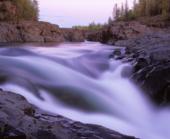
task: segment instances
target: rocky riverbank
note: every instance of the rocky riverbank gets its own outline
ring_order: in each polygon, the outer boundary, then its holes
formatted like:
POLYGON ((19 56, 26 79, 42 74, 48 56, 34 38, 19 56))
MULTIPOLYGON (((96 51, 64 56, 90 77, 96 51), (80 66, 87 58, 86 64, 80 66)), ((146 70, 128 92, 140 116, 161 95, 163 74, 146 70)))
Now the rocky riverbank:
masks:
POLYGON ((73 121, 69 119, 63 117, 59 115, 55 115, 43 112, 37 108, 28 103, 26 99, 23 97, 19 95, 1 90, 0 93, 1 98, 0 105, 0 138, 3 139, 48 139, 102 139, 135 139, 134 137, 126 136, 97 125, 84 124, 79 122, 73 121))
POLYGON ((84 41, 84 36, 82 32, 80 30, 66 29, 59 28, 59 26, 45 22, 33 21, 22 21, 18 22, 0 22, 0 41, 1 43, 12 42, 18 42, 22 43, 29 42, 61 42, 68 41, 79 42, 84 41))
MULTIPOLYGON (((113 22, 112 24, 105 27, 102 30, 86 34, 87 39, 91 41, 99 41, 103 43, 109 44, 122 47, 126 47, 126 52, 125 59, 129 59, 132 63, 134 68, 134 72, 132 77, 150 98, 160 106, 165 105, 170 105, 170 30, 168 24, 163 23, 159 21, 154 24, 154 26, 149 24, 149 25, 135 21, 131 21, 129 22, 113 22)), ((123 56, 119 56, 116 58, 123 58, 123 56)))
POLYGON ((138 23, 140 22, 133 21, 131 22, 113 22, 112 24, 104 26, 102 30, 94 31, 90 31, 86 33, 86 36, 87 40, 92 41, 98 41, 102 43, 113 45, 114 45, 115 42, 119 40, 125 40, 133 38, 137 38, 136 37, 146 33, 147 31, 148 33, 152 31, 153 30, 145 25, 138 23))
POLYGON ((159 20, 160 19, 156 17, 154 18, 144 19, 140 19, 140 21, 116 21, 104 26, 101 30, 92 31, 88 31, 86 34, 86 39, 90 41, 97 41, 105 44, 114 45, 117 41, 122 40, 126 40, 139 37, 149 33, 166 32, 170 32, 170 24, 169 22, 165 23, 163 21, 159 20), (151 22, 154 21, 154 23, 151 22), (146 20, 148 21, 145 21, 146 20))
POLYGON ((33 1, 33 3, 30 3, 29 1, 17 3, 17 1, 9 0, 0 0, 0 43, 8 43, 15 42, 19 43, 38 42, 59 42, 70 41, 79 42, 84 41, 84 36, 82 32, 80 30, 66 29, 59 28, 59 26, 45 22, 42 22, 38 21, 38 11, 36 1, 33 1), (24 5, 26 9, 21 8, 23 7, 24 5), (23 14, 23 10, 25 10, 24 12, 23 14), (34 12, 34 14, 30 12, 34 12), (30 11, 26 11, 29 10, 31 10, 30 11), (29 12, 30 14, 27 13, 29 12))
MULTIPOLYGON (((80 42, 85 40, 85 38, 90 41, 97 41, 108 44, 126 47, 126 55, 117 57, 118 59, 124 58, 132 63, 134 70, 133 74, 131 76, 154 102, 159 105, 166 105, 170 104, 170 32, 168 26, 161 28, 156 25, 148 25, 136 21, 128 22, 113 22, 112 24, 108 25, 101 30, 84 32, 80 30, 72 29, 61 29, 59 26, 44 22, 34 21, 21 21, 19 22, 10 21, 6 22, 0 22, 0 42, 6 43, 7 42, 17 42, 21 43, 30 42, 63 42, 67 41, 72 42, 80 42)), ((28 103, 26 99, 19 95, 9 92, 1 91, 0 92, 1 99, 0 100, 0 139, 11 139, 15 138, 20 139, 24 139, 28 138, 35 139, 47 139, 45 138, 54 139, 136 139, 133 137, 126 136, 97 125, 93 125, 85 124, 68 119, 59 115, 55 115, 44 112, 28 103)), ((120 55, 118 51, 112 55, 120 55)))
POLYGON ((131 60, 134 67, 134 73, 132 77, 141 87, 151 99, 155 102, 160 105, 165 105, 170 104, 170 33, 152 33, 150 34, 146 34, 140 37, 134 38, 136 39, 131 39, 124 41, 119 41, 114 44, 117 46, 122 46, 126 47, 126 58, 127 58, 131 60))

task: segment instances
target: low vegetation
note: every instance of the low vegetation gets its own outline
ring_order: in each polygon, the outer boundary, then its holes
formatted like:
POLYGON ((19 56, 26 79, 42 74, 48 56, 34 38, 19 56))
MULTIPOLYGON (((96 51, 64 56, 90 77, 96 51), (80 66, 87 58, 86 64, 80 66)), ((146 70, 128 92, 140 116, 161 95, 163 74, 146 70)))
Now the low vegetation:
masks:
POLYGON ((121 8, 120 6, 119 8, 117 4, 115 4, 113 13, 114 15, 115 20, 131 20, 142 17, 148 17, 160 15, 163 20, 169 20, 170 18, 170 0, 140 0, 138 1, 134 0, 133 7, 132 9, 129 8, 127 0, 126 0, 125 4, 122 4, 121 8))
POLYGON ((89 30, 93 31, 102 29, 103 27, 103 25, 101 24, 97 24, 93 22, 91 23, 87 26, 75 26, 71 27, 74 29, 85 30, 89 30))

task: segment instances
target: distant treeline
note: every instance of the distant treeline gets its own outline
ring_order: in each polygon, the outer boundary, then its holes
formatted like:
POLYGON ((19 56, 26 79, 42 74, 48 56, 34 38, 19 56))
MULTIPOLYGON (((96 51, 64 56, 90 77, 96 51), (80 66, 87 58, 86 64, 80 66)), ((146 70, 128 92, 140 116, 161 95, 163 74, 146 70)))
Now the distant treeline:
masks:
POLYGON ((93 22, 91 23, 87 26, 75 26, 71 27, 74 29, 87 30, 95 30, 93 31, 98 30, 99 30, 103 28, 104 25, 100 24, 95 24, 97 23, 93 22))
POLYGON ((132 9, 129 8, 127 0, 126 0, 125 4, 122 4, 121 8, 120 6, 119 8, 117 4, 115 4, 113 13, 114 15, 115 20, 132 20, 141 17, 147 17, 152 16, 161 15, 162 19, 166 19, 164 20, 170 19, 170 0, 140 0, 138 1, 134 0, 133 7, 132 9))
POLYGON ((37 0, 0 0, 0 20, 3 21, 10 20, 8 21, 14 20, 12 21, 25 20, 38 20, 39 12, 38 4, 37 0))

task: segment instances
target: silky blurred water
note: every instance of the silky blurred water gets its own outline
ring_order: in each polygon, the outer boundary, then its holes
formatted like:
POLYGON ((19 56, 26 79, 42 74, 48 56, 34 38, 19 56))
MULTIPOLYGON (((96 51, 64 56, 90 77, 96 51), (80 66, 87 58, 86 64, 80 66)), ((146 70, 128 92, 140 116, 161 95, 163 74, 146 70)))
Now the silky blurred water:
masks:
MULTIPOLYGON (((26 97, 29 102, 44 110, 55 114, 59 114, 77 121, 101 125, 128 135, 135 136, 144 139, 166 139, 170 138, 170 120, 169 122, 170 113, 169 109, 159 109, 153 106, 136 86, 127 77, 129 76, 123 76, 127 70, 131 71, 131 65, 128 63, 123 63, 122 61, 109 58, 110 56, 116 48, 97 43, 84 42, 86 43, 65 43, 46 47, 42 47, 29 44, 23 44, 26 46, 15 45, 15 47, 10 47, 14 45, 9 43, 9 47, 6 47, 1 46, 0 53, 0 86, 2 89, 18 93, 26 97)), ((121 48, 122 54, 125 48, 121 48)))

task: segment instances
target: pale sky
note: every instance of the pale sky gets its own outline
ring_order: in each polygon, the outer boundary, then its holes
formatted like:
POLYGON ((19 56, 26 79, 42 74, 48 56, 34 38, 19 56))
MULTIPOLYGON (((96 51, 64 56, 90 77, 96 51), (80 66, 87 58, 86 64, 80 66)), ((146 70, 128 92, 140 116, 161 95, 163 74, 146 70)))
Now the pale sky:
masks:
MULTIPOLYGON (((71 27, 75 25, 87 25, 92 22, 94 21, 96 23, 105 23, 112 14, 113 9, 115 1, 116 2, 121 3, 126 0, 37 0, 39 1, 40 15, 40 20, 43 21, 47 21, 52 23, 57 24, 61 27, 71 27)), ((129 5, 131 4, 133 0, 129 0, 129 5)))

